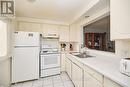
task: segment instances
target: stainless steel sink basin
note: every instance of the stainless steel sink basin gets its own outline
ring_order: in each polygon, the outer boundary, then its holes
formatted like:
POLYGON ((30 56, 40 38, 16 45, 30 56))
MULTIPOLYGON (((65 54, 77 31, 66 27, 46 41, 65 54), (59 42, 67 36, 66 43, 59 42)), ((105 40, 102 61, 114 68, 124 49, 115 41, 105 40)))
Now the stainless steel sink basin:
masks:
POLYGON ((89 58, 94 56, 89 55, 77 54, 79 55, 74 55, 80 58, 89 58))
POLYGON ((70 53, 73 55, 80 58, 88 58, 95 57, 87 54, 85 54, 78 52, 72 52, 74 53, 70 53))

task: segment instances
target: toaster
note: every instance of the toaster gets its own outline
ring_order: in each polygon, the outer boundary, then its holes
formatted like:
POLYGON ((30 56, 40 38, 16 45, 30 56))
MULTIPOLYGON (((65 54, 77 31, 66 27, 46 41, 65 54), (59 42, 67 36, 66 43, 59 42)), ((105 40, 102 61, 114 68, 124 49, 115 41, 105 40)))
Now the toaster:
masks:
POLYGON ((120 65, 120 72, 128 76, 130 76, 130 58, 123 58, 122 60, 121 58, 120 65))

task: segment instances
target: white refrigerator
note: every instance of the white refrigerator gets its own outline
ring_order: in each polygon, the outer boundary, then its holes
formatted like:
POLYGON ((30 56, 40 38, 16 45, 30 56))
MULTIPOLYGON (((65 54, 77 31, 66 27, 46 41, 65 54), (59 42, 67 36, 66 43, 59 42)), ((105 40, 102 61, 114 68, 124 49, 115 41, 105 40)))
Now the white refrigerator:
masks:
POLYGON ((15 83, 29 80, 38 79, 39 77, 39 56, 40 48, 39 50, 40 40, 40 34, 37 32, 26 32, 18 31, 20 32, 15 32, 14 41, 14 47, 12 61, 12 83, 15 83))

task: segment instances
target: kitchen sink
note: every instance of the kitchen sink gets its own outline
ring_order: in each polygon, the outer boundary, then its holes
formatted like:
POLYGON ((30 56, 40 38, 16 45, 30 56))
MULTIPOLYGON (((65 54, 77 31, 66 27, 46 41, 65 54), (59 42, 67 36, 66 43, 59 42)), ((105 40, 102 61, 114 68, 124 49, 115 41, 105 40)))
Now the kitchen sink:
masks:
POLYGON ((80 58, 89 58, 94 56, 89 55, 77 54, 79 55, 74 55, 80 58))
POLYGON ((77 52, 73 52, 75 53, 70 53, 73 55, 80 58, 88 58, 95 57, 90 55, 77 52))

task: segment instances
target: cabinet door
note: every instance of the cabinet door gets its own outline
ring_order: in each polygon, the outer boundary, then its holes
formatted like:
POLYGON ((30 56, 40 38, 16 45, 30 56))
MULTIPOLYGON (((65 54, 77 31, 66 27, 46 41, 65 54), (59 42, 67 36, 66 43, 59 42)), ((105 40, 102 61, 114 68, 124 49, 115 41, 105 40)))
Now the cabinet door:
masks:
MULTIPOLYGON (((89 74, 86 72, 84 72, 84 87, 103 87, 102 83, 101 83, 89 74)), ((113 87, 112 85, 111 87, 113 87)))
POLYGON ((113 81, 105 77, 104 78, 104 87, 123 87, 113 81))
POLYGON ((103 75, 99 73, 91 68, 87 67, 89 66, 84 66, 84 73, 88 73, 89 74, 94 78, 101 83, 103 83, 103 79, 104 79, 103 75))
POLYGON ((82 23, 79 21, 76 22, 70 25, 70 42, 81 42, 82 41, 82 37, 81 39, 83 33, 82 32, 82 28, 80 24, 82 23))
POLYGON ((72 74, 71 73, 71 69, 72 65, 70 64, 72 64, 70 60, 67 58, 66 57, 65 67, 66 71, 70 78, 71 78, 72 74))
POLYGON ((59 29, 59 34, 60 38, 59 41, 62 42, 69 42, 69 26, 60 26, 59 29))
POLYGON ((72 24, 70 27, 70 42, 77 42, 77 33, 76 24, 72 24))
POLYGON ((111 23, 110 21, 111 25, 111 39, 126 39, 130 37, 130 28, 129 30, 130 24, 130 8, 129 10, 130 7, 129 2, 130 4, 130 0, 110 0, 110 6, 111 10, 110 8, 111 12, 110 11, 111 15, 110 13, 111 17, 111 23))
POLYGON ((65 71, 65 53, 62 53, 61 56, 61 70, 62 72, 65 71))
POLYGON ((24 22, 19 22, 18 25, 18 29, 19 31, 23 31, 36 32, 43 32, 41 26, 42 25, 38 23, 24 22))
POLYGON ((58 28, 59 26, 58 25, 48 24, 43 24, 43 28, 44 34, 54 34, 58 35, 58 28))
POLYGON ((74 64, 72 64, 72 80, 75 86, 76 87, 83 87, 83 70, 81 68, 74 64))

